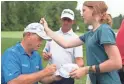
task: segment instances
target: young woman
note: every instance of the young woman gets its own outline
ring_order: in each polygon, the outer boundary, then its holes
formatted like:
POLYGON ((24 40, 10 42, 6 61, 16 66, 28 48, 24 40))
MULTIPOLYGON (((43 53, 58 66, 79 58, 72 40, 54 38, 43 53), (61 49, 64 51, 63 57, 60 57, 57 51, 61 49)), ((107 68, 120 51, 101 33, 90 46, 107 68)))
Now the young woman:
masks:
POLYGON ((89 74, 92 84, 121 84, 119 77, 116 70, 120 69, 122 67, 122 63, 119 51, 116 45, 115 40, 115 35, 113 31, 112 30, 110 25, 107 25, 111 22, 106 22, 111 20, 105 20, 109 18, 107 13, 106 12, 108 8, 104 1, 85 1, 83 5, 83 13, 82 18, 84 19, 84 23, 88 24, 93 26, 93 29, 78 38, 73 39, 68 41, 64 40, 62 36, 57 35, 48 27, 47 23, 43 17, 40 22, 43 24, 44 24, 45 30, 50 37, 54 40, 61 46, 65 48, 69 48, 74 47, 81 45, 85 43, 86 47, 87 63, 88 66, 82 67, 78 69, 71 72, 70 75, 73 78, 81 78, 81 76, 83 76, 87 74, 89 74))

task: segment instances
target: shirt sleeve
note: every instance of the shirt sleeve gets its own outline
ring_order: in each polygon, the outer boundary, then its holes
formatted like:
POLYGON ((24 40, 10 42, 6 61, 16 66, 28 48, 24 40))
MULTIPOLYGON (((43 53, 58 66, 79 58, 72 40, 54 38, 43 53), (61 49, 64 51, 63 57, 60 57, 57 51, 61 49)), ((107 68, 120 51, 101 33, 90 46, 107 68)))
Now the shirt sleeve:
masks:
POLYGON ((9 52, 5 52, 7 53, 3 55, 2 64, 2 74, 6 83, 10 81, 11 80, 12 80, 17 77, 21 74, 21 70, 19 60, 14 52, 10 51, 7 51, 9 52))
POLYGON ((85 42, 85 35, 82 35, 78 38, 82 41, 85 42))
POLYGON ((116 43, 115 38, 115 34, 112 30, 111 27, 105 25, 104 27, 103 25, 104 29, 103 27, 99 33, 101 35, 98 35, 100 40, 100 44, 115 44, 116 43))
POLYGON ((80 36, 79 39, 85 43, 88 36, 90 32, 90 31, 80 36))
POLYGON ((45 46, 43 50, 43 52, 50 52, 50 43, 51 42, 47 41, 45 46))
POLYGON ((75 47, 74 50, 74 55, 75 59, 77 57, 83 57, 83 50, 82 46, 77 46, 79 47, 75 47))

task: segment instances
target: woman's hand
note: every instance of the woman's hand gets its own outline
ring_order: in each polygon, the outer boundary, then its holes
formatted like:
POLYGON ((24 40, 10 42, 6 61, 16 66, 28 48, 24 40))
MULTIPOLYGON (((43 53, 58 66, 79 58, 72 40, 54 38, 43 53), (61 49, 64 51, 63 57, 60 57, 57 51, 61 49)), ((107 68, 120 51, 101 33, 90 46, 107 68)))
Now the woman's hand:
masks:
POLYGON ((87 75, 88 73, 88 68, 86 67, 82 67, 80 68, 75 70, 70 73, 71 78, 74 78, 79 79, 83 76, 87 75))
POLYGON ((48 27, 48 25, 45 19, 46 18, 41 18, 40 23, 43 24, 45 30, 45 32, 48 27))

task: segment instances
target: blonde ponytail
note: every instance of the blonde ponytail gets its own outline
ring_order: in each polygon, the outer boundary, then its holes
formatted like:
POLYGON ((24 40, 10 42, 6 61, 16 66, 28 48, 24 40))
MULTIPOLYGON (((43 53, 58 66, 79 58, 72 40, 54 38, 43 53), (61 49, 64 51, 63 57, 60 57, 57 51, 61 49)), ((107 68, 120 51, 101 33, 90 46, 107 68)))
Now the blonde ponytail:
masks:
POLYGON ((111 26, 112 28, 112 16, 109 14, 105 13, 105 15, 104 13, 101 19, 101 23, 105 23, 111 26))

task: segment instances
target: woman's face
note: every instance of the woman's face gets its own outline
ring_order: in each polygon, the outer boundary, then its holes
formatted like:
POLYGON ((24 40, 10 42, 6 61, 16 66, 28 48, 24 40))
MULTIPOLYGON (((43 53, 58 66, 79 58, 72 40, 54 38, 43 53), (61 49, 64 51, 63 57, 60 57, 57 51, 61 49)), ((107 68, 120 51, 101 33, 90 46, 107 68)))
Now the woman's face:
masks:
POLYGON ((90 8, 86 6, 83 6, 81 15, 84 20, 85 25, 86 24, 90 24, 89 25, 92 23, 93 17, 93 9, 90 8))

